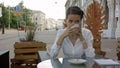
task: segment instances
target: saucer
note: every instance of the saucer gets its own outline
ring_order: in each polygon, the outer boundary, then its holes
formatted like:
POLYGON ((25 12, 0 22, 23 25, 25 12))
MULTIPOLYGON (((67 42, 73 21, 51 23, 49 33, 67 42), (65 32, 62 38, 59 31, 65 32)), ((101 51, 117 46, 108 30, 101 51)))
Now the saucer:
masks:
POLYGON ((84 59, 70 59, 67 61, 73 64, 82 64, 88 61, 84 59))

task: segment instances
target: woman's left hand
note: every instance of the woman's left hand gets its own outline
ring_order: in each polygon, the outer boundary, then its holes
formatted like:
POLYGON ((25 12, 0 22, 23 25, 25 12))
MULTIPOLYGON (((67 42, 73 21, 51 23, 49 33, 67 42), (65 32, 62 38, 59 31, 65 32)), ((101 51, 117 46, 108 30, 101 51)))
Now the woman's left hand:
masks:
POLYGON ((77 34, 81 41, 83 45, 83 47, 84 49, 88 48, 87 44, 84 37, 83 36, 81 30, 77 33, 77 34))

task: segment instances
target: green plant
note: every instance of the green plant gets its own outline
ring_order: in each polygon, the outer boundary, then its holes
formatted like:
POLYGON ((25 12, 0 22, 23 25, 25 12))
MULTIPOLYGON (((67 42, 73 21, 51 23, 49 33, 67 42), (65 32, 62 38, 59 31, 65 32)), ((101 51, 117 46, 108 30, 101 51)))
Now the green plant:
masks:
POLYGON ((26 34, 27 32, 26 37, 26 41, 34 41, 34 39, 36 28, 32 27, 28 27, 28 31, 27 29, 26 34))

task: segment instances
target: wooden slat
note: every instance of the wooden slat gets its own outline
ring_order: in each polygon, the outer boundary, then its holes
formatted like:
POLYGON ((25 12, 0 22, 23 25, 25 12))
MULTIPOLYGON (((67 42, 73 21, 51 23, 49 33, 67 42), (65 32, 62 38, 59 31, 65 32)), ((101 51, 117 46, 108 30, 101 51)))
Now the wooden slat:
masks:
POLYGON ((29 65, 25 66, 15 64, 11 64, 11 68, 37 68, 37 66, 27 66, 29 65))
POLYGON ((30 53, 35 53, 41 49, 42 48, 34 48, 30 49, 16 49, 13 51, 17 54, 30 53))
POLYGON ((15 54, 19 54, 30 53, 37 53, 39 51, 45 51, 47 49, 45 48, 34 48, 32 49, 16 49, 14 50, 15 54))
POLYGON ((46 43, 40 42, 15 42, 14 47, 17 48, 30 48, 33 47, 31 48, 36 47, 46 47, 46 43))
POLYGON ((25 64, 23 63, 28 64, 37 64, 38 62, 38 60, 17 60, 13 58, 13 59, 10 60, 14 63, 11 64, 25 64))
POLYGON ((18 60, 28 60, 31 59, 29 60, 34 59, 38 59, 38 55, 36 54, 34 55, 17 55, 13 58, 15 59, 18 60))

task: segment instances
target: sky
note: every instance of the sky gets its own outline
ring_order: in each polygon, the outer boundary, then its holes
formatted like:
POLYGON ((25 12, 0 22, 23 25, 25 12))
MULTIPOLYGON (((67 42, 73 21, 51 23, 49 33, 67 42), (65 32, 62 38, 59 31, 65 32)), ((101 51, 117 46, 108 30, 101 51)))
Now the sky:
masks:
POLYGON ((4 3, 5 6, 9 6, 14 7, 15 6, 22 1, 23 1, 24 4, 23 5, 27 8, 33 10, 39 10, 45 13, 47 18, 62 19, 66 18, 65 17, 65 6, 66 0, 0 0, 0 3, 4 3))

